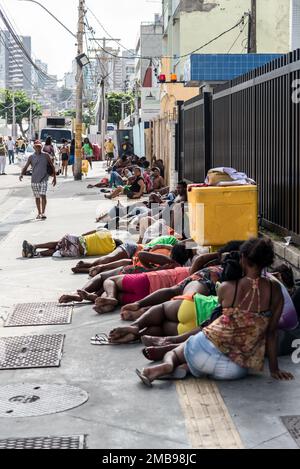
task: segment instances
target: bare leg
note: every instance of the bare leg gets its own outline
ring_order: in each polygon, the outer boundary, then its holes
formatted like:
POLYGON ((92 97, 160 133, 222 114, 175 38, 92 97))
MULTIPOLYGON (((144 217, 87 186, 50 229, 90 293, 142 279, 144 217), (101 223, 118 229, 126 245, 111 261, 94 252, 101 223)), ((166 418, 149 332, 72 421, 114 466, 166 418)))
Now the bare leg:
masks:
POLYGON ((113 342, 117 342, 122 341, 122 343, 126 343, 126 338, 131 338, 127 341, 132 341, 132 334, 134 333, 140 337, 145 334, 158 336, 173 335, 177 335, 178 320, 177 315, 181 301, 172 301, 151 308, 138 319, 130 326, 120 327, 115 329, 110 333, 110 337, 113 342))
POLYGON ((106 193, 105 198, 110 199, 116 198, 118 196, 123 192, 123 187, 119 187, 116 189, 109 195, 107 195, 106 193))
POLYGON ((177 285, 173 287, 169 288, 162 289, 148 296, 142 300, 138 302, 124 306, 121 311, 122 315, 124 314, 125 316, 131 312, 135 312, 137 313, 142 311, 143 309, 169 301, 174 297, 183 294, 183 288, 177 285))
POLYGON ((184 344, 182 344, 172 351, 168 352, 164 357, 163 363, 158 365, 154 365, 154 366, 143 369, 143 375, 147 377, 151 382, 157 379, 162 376, 170 374, 180 365, 186 364, 184 353, 184 344))
POLYGON ((38 213, 39 217, 42 213, 41 208, 41 200, 40 198, 36 198, 35 200, 38 213))
POLYGON ((144 335, 142 338, 142 343, 148 347, 148 346, 152 346, 157 347, 164 346, 172 344, 174 344, 178 345, 184 342, 190 337, 199 333, 202 329, 203 328, 199 327, 187 333, 181 335, 165 337, 164 338, 154 337, 144 335))
POLYGON ((45 195, 42 195, 41 198, 41 202, 42 208, 41 206, 42 214, 45 214, 45 212, 47 204, 47 199, 45 195))
POLYGON ((113 311, 119 302, 118 295, 122 288, 122 282, 125 275, 119 275, 114 277, 108 278, 105 281, 103 285, 105 293, 101 297, 96 300, 96 305, 94 310, 99 314, 107 313, 113 311))

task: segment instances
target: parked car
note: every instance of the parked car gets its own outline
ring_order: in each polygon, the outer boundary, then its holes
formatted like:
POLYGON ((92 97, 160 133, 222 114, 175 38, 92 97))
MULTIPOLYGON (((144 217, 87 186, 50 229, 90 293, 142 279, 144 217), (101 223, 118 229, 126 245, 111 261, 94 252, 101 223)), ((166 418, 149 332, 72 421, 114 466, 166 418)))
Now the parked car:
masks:
MULTIPOLYGON (((31 143, 27 145, 27 146, 24 153, 19 152, 16 156, 17 161, 20 168, 23 169, 27 163, 28 159, 34 152, 35 151, 32 144, 31 143)), ((55 168, 57 176, 61 173, 60 161, 59 152, 57 147, 54 143, 55 156, 53 161, 55 168)), ((31 175, 32 173, 31 169, 30 167, 26 173, 27 175, 31 175)))

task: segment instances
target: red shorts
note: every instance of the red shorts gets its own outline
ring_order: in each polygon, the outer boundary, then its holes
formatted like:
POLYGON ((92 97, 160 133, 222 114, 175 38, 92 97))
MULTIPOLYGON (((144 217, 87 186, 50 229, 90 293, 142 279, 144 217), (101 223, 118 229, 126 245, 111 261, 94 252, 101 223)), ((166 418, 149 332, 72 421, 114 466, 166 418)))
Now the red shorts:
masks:
POLYGON ((122 292, 121 301, 122 305, 125 305, 137 302, 143 299, 150 294, 150 285, 149 280, 147 274, 142 273, 140 274, 135 274, 125 275, 122 281, 122 292))

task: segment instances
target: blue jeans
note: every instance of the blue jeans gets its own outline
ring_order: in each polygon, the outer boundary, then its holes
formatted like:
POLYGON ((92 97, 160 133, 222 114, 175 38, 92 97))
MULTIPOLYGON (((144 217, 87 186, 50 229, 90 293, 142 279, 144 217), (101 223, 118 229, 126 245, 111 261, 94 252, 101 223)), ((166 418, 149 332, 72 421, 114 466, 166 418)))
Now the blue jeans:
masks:
POLYGON ((110 185, 111 187, 115 185, 116 186, 123 186, 124 184, 124 183, 120 175, 116 171, 112 171, 110 181, 110 185))
POLYGON ((12 150, 8 150, 9 161, 9 165, 10 164, 14 163, 14 151, 12 150))
POLYGON ((204 333, 200 331, 200 333, 189 338, 185 346, 184 352, 187 364, 192 375, 198 378, 206 376, 209 376, 216 380, 235 380, 245 378, 248 374, 248 369, 240 367, 215 347, 211 341, 207 339, 204 333))

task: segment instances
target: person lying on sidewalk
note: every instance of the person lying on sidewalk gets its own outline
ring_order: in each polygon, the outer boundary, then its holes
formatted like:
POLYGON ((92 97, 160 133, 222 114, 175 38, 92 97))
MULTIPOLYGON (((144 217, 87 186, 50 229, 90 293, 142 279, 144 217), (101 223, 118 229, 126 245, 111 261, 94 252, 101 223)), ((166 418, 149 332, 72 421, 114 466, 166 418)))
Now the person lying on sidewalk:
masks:
POLYGON ((70 257, 72 258, 81 257, 104 256, 115 251, 117 247, 121 246, 124 242, 113 238, 111 232, 102 229, 98 231, 93 231, 79 236, 67 234, 59 241, 50 242, 39 244, 31 244, 25 240, 23 244, 22 256, 27 258, 42 257, 70 257))
MULTIPOLYGON (((137 374, 144 384, 151 387, 152 382, 164 375, 171 375, 176 368, 183 366, 196 378, 201 378, 207 376, 217 380, 237 380, 247 377, 250 371, 259 372, 263 371, 264 365, 265 351, 268 355, 270 374, 275 380, 292 380, 294 375, 279 369, 277 355, 277 331, 283 308, 283 299, 280 287, 276 282, 262 276, 263 270, 273 264, 275 255, 271 239, 250 239, 241 248, 241 262, 245 275, 241 280, 234 282, 224 282, 218 291, 219 302, 222 308, 222 315, 196 335, 190 337, 187 341, 165 355, 162 364, 152 366, 141 371, 137 370, 137 374)), ((131 338, 136 338, 139 332, 137 327, 135 332, 131 331, 131 338)))
POLYGON ((73 273, 88 273, 93 277, 99 273, 104 272, 102 267, 115 262, 125 260, 124 264, 119 264, 119 266, 123 266, 132 264, 132 260, 134 260, 140 251, 144 250, 148 250, 155 247, 162 247, 168 246, 171 248, 177 244, 178 244, 177 238, 173 236, 162 236, 156 238, 152 241, 145 245, 138 244, 133 241, 129 241, 125 242, 109 255, 100 258, 92 262, 87 262, 81 261, 72 269, 73 273))
MULTIPOLYGON (((149 272, 156 272, 160 271, 162 277, 174 278, 173 283, 189 274, 189 268, 181 269, 193 255, 193 251, 186 249, 184 245, 177 244, 173 247, 169 246, 156 246, 147 251, 140 251, 134 264, 129 260, 120 261, 102 266, 104 271, 97 275, 84 286, 83 289, 79 290, 74 294, 70 294, 62 295, 59 299, 59 303, 67 303, 75 301, 80 302, 84 300, 90 301, 96 303, 101 297, 108 286, 104 283, 112 278, 114 283, 121 285, 119 289, 123 291, 123 295, 133 294, 132 290, 133 286, 127 277, 132 276, 136 283, 136 299, 144 295, 145 284, 147 288, 146 294, 149 294, 150 283, 153 291, 153 285, 160 286, 160 284, 157 280, 145 281, 145 277, 141 276, 149 272), (169 270, 176 269, 174 277, 169 270), (144 289, 139 291, 139 285, 144 289), (129 283, 130 289, 128 287, 129 283)), ((108 308, 96 308, 96 311, 100 314, 108 311, 108 308)), ((166 285, 172 284, 172 280, 166 280, 166 285)), ((113 304, 110 300, 109 305, 113 304)))
POLYGON ((215 284, 219 281, 219 278, 222 273, 221 265, 224 257, 229 253, 234 252, 239 250, 244 241, 233 240, 231 241, 214 253, 201 254, 195 258, 192 264, 189 277, 180 284, 168 289, 161 289, 153 294, 135 303, 125 305, 121 311, 122 318, 129 321, 141 316, 149 308, 171 300, 176 296, 185 295, 192 295, 198 293, 212 295, 216 296, 215 284))
POLYGON ((136 166, 133 170, 134 175, 134 179, 132 183, 129 185, 125 186, 121 186, 114 190, 110 195, 106 194, 104 198, 111 199, 115 198, 122 194, 126 194, 128 198, 133 199, 138 199, 142 197, 145 191, 145 183, 141 173, 141 169, 140 168, 136 166))

